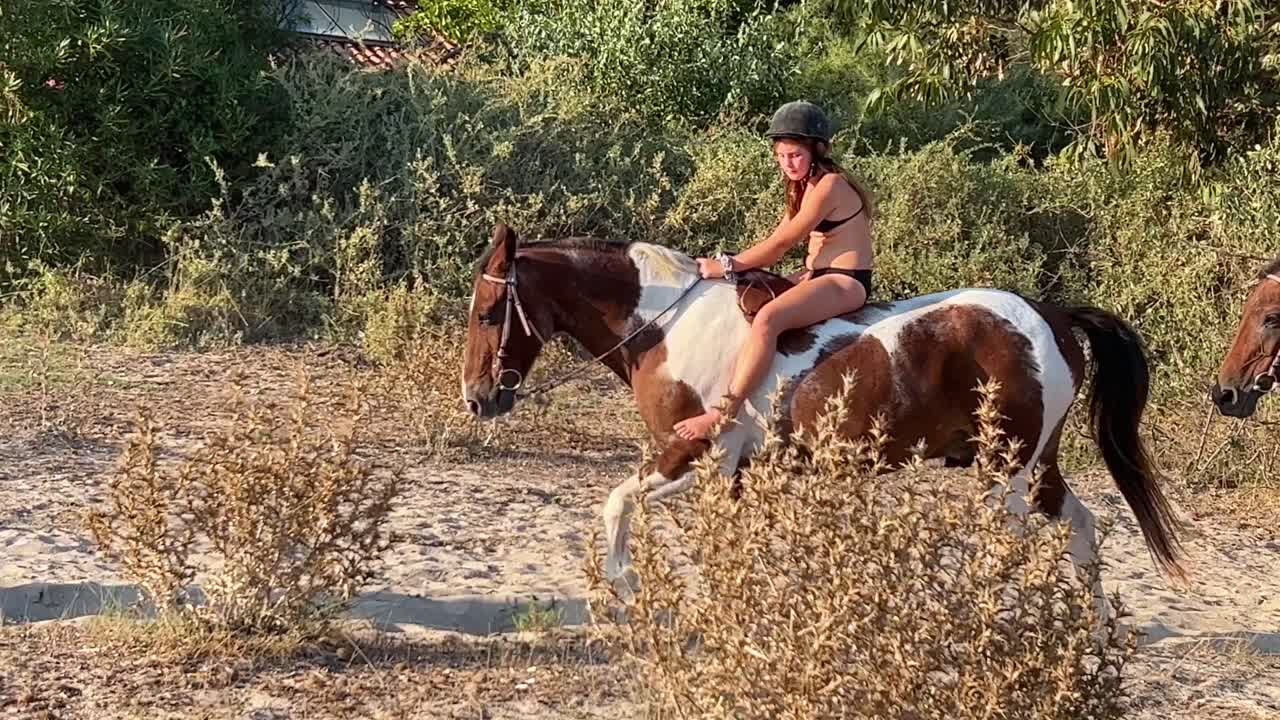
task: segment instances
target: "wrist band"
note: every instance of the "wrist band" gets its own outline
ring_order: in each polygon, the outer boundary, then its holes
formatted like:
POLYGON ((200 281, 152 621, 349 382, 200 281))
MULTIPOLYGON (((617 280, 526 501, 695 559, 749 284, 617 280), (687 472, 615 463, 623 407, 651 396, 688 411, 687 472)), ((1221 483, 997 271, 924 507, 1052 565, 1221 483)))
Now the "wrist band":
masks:
POLYGON ((716 257, 718 263, 722 266, 723 277, 728 280, 733 281, 735 274, 733 268, 733 258, 727 254, 723 253, 716 257))

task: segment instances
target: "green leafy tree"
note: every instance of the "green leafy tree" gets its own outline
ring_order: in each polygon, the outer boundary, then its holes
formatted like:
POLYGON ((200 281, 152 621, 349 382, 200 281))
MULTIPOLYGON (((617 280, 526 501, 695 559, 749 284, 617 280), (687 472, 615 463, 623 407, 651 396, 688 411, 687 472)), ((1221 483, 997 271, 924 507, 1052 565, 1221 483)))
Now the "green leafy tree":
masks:
POLYGON ((1100 152, 1123 164, 1144 140, 1157 133, 1167 133, 1187 151, 1190 170, 1223 159, 1232 149, 1254 144, 1274 130, 1273 117, 1280 103, 1280 6, 1266 0, 887 0, 837 0, 848 17, 855 18, 866 41, 884 51, 903 73, 871 101, 907 96, 936 101, 967 90, 982 80, 1004 77, 1014 65, 1026 65, 1060 82, 1062 117, 1082 118, 1075 151, 1100 152))
POLYGON ((169 220, 205 209, 218 188, 208 158, 227 168, 247 167, 287 114, 269 75, 269 54, 284 38, 266 4, 257 0, 0 0, 0 286, 21 278, 34 262, 63 263, 87 256, 124 268, 154 257, 169 220))
POLYGON ((421 0, 414 12, 396 21, 393 25, 393 34, 403 42, 417 42, 439 35, 454 43, 468 42, 499 29, 503 20, 513 9, 513 0, 421 0))

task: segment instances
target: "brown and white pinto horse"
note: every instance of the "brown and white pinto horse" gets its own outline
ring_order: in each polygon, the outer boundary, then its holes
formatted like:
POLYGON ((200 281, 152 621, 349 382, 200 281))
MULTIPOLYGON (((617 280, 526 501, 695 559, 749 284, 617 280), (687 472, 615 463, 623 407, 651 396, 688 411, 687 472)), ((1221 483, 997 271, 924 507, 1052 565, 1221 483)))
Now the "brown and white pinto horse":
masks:
POLYGON ((1280 256, 1260 272, 1243 308, 1241 319, 1232 346, 1220 365, 1217 381, 1211 390, 1211 397, 1222 414, 1235 417, 1248 417, 1253 415, 1261 398, 1277 389, 1277 376, 1280 372, 1280 256))
MULTIPOLYGON (((1148 396, 1148 366, 1141 341, 1119 317, 1093 307, 1062 308, 991 289, 963 289, 863 307, 858 312, 781 336, 770 377, 746 400, 738 419, 719 436, 725 473, 735 472, 761 440, 770 397, 781 380, 790 382, 779 425, 794 428, 813 422, 848 370, 856 369, 858 379, 844 432, 854 438, 868 431, 873 414, 884 413, 893 440, 887 458, 895 464, 909 458, 914 444, 922 438, 927 457, 945 457, 959 465, 972 461, 979 382, 998 379, 1005 432, 1023 440, 1022 472, 1014 478, 1010 508, 1021 515, 1029 512, 1027 470, 1040 465, 1043 479, 1032 502, 1043 513, 1072 523, 1071 555, 1078 567, 1095 559, 1095 518, 1068 488, 1058 466, 1059 441, 1067 413, 1084 379, 1085 356, 1071 329, 1078 328, 1088 337, 1094 359, 1089 413, 1106 465, 1139 522, 1154 560, 1164 570, 1181 575, 1175 517, 1160 490, 1138 430, 1148 396)), ((750 331, 747 314, 788 282, 774 275, 755 274, 775 290, 750 289, 722 280, 701 280, 691 257, 657 245, 575 238, 519 244, 512 228, 498 224, 475 277, 462 377, 463 398, 472 413, 489 419, 512 409, 520 383, 533 365, 545 339, 561 332, 573 337, 629 385, 659 453, 654 464, 615 488, 603 509, 608 546, 607 573, 616 580, 629 574, 628 519, 636 492, 645 489, 651 502, 685 491, 693 479, 690 463, 710 447, 706 441, 685 441, 672 432, 675 422, 701 412, 724 393, 736 352, 750 331)))

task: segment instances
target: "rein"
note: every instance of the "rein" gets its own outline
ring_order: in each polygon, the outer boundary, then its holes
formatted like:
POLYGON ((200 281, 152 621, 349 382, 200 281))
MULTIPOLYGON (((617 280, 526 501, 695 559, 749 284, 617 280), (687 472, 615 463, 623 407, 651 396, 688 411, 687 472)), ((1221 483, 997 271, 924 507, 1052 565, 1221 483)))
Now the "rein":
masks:
MULTIPOLYGON (((502 368, 503 360, 508 356, 506 347, 511 334, 513 312, 518 316, 526 336, 534 337, 544 346, 546 342, 534 323, 530 322, 519 295, 515 257, 513 256, 505 278, 499 278, 482 272, 481 277, 487 282, 504 285, 507 291, 506 306, 500 344, 493 368, 500 392, 514 393, 522 387, 525 378, 521 372, 512 368, 502 368), (513 383, 507 384, 503 380, 509 374, 516 376, 513 383)), ((604 352, 594 357, 592 362, 599 361, 616 351, 654 324, 660 318, 676 306, 701 282, 702 278, 698 277, 666 308, 604 352)), ((592 363, 584 363, 573 371, 526 393, 521 397, 530 397, 550 391, 582 373, 592 363)))
MULTIPOLYGON (((1268 393, 1277 389, 1277 374, 1280 373, 1280 346, 1278 346, 1273 356, 1272 361, 1268 369, 1264 372, 1256 376, 1254 380, 1253 390, 1262 393, 1268 393)), ((1268 274, 1264 277, 1264 281, 1268 280, 1280 284, 1280 275, 1272 274, 1268 274)))

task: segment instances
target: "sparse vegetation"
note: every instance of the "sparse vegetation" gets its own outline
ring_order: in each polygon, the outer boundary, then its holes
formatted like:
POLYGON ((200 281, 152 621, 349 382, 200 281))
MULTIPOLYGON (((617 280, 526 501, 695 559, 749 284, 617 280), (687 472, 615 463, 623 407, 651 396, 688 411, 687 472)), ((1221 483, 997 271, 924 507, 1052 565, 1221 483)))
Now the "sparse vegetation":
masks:
MULTIPOLYGON (((330 55, 277 55, 282 38, 261 2, 78 3, 71 1, 0 3, 0 278, 0 444, 23 462, 1 468, 0 501, 33 489, 67 494, 66 516, 104 483, 106 496, 89 516, 90 535, 158 613, 151 621, 127 611, 80 628, 0 634, 0 657, 24 674, 25 690, 0 681, 0 707, 51 715, 102 710, 56 685, 58 658, 126 659, 133 676, 163 678, 115 692, 139 717, 173 709, 165 682, 203 693, 247 687, 320 704, 337 716, 485 716, 487 703, 553 697, 557 681, 530 682, 536 661, 591 680, 565 686, 580 699, 621 677, 592 643, 566 642, 559 608, 535 601, 515 608, 510 620, 546 643, 447 647, 409 656, 367 644, 332 646, 332 618, 383 569, 393 505, 405 482, 390 461, 429 467, 445 517, 469 498, 537 513, 586 508, 636 459, 644 432, 621 384, 599 368, 493 425, 475 422, 457 397, 462 315, 475 264, 493 222, 508 222, 527 237, 586 234, 659 243, 702 255, 759 240, 777 221, 782 189, 760 132, 775 104, 798 96, 819 100, 839 123, 835 152, 877 195, 877 294, 898 297, 963 285, 1000 286, 1038 298, 1097 304, 1131 320, 1152 349, 1153 403, 1145 431, 1180 500, 1214 500, 1257 523, 1273 514, 1279 454, 1272 403, 1248 423, 1208 415, 1205 385, 1235 323, 1244 288, 1280 236, 1280 135, 1270 114, 1277 85, 1274 13, 1250 2, 1222 15, 1203 3, 1137 13, 1135 0, 1053 11, 1118 28, 1153 22, 1176 30, 1168 43, 1130 32, 1113 67, 1060 65, 1076 27, 1032 25, 1013 31, 998 16, 1026 14, 1020 1, 981 18, 934 3, 740 0, 436 0, 398 27, 401 38, 440 36, 467 44, 446 68, 417 57, 390 71, 356 69, 330 55), (287 408, 266 399, 279 389, 270 379, 221 408, 205 364, 81 348, 101 341, 149 351, 218 350, 277 341, 312 341, 362 366, 347 403, 317 403, 302 379, 287 408), (85 454, 114 455, 126 407, 145 406, 109 477, 96 465, 45 472, 51 439, 84 439, 85 454), (1202 43, 1229 71, 1184 77, 1162 59, 1202 43), (512 485, 472 486, 433 475, 466 463, 512 485), (941 12, 942 26, 886 26, 900 9, 941 12), (971 94, 939 97, 930 68, 945 67, 971 94), (95 366, 107 354, 132 387, 105 389, 95 366), (316 681, 317 665, 346 665, 364 674, 316 681), (190 402, 163 395, 169 382, 209 395, 190 402), (1028 37, 1059 44, 993 57, 1028 37)), ((697 488, 673 507, 636 518, 636 562, 644 583, 627 625, 602 629, 652 688, 650 712, 733 717, 879 716, 1012 717, 1118 717, 1134 640, 1095 618, 1087 581, 1060 563, 1065 531, 1033 521, 1018 538, 984 491, 1012 470, 989 427, 982 462, 969 474, 915 468, 873 481, 876 442, 837 443, 826 429, 789 449, 772 440, 747 474, 740 499, 704 459, 697 488), (671 541, 659 516, 684 534, 671 541)), ((452 527, 417 538, 426 555, 488 547, 501 539, 452 527)), ((586 360, 578 348, 553 341, 526 382, 535 386, 586 360)), ((1062 442, 1072 471, 1095 464, 1074 419, 1062 442)), ((212 713, 246 714, 224 695, 212 713)), ((57 516, 23 506, 8 518, 57 516)), ((117 690, 113 667, 98 684, 117 690)))
POLYGON ((512 616, 513 626, 517 632, 534 633, 546 633, 551 632, 559 628, 563 621, 563 609, 557 606, 554 600, 543 603, 538 601, 537 597, 532 597, 529 602, 518 606, 512 616))
POLYGON ((193 608, 190 585, 200 574, 205 602, 195 609, 199 617, 217 627, 235 630, 286 631, 306 620, 327 618, 376 573, 390 540, 384 524, 401 482, 397 470, 372 468, 358 454, 365 396, 353 386, 347 416, 318 419, 311 409, 306 378, 300 376, 288 414, 239 400, 231 424, 210 437, 175 469, 165 467, 157 429, 144 414, 122 457, 119 472, 109 480, 109 507, 90 512, 88 525, 97 544, 119 561, 160 613, 193 608))
MULTIPOLYGON (((658 707, 675 716, 711 718, 843 717, 848 718, 1118 718, 1124 714, 1123 670, 1136 649, 1137 636, 1098 616, 1089 583, 1101 573, 1096 565, 1079 574, 1064 561, 1070 532, 1064 523, 1050 527, 1033 515, 1025 522, 1007 512, 1002 498, 1016 465, 1017 439, 1001 435, 992 386, 982 387, 984 402, 978 413, 980 453, 973 472, 950 478, 919 466, 888 476, 878 475, 885 438, 879 431, 855 442, 841 438, 837 430, 844 417, 844 398, 831 398, 825 417, 791 445, 772 432, 741 479, 741 496, 735 497, 733 479, 720 475, 714 455, 699 462, 692 498, 675 500, 671 509, 638 511, 633 548, 640 586, 627 608, 623 645, 658 707), (680 530, 682 551, 659 531, 658 512, 680 530), (674 560, 687 554, 688 566, 674 560)), ((629 596, 604 579, 598 554, 587 565, 594 590, 619 602, 629 596)))

